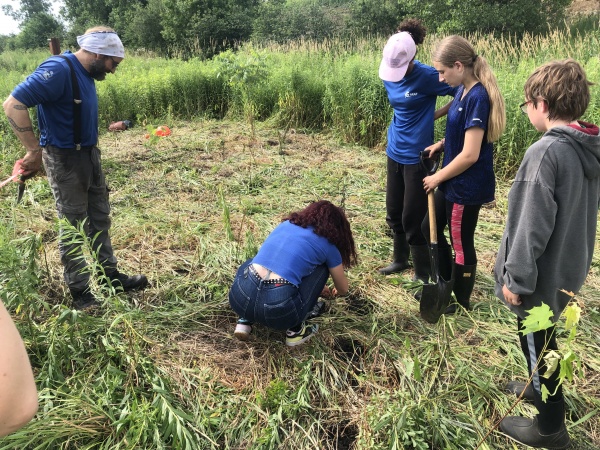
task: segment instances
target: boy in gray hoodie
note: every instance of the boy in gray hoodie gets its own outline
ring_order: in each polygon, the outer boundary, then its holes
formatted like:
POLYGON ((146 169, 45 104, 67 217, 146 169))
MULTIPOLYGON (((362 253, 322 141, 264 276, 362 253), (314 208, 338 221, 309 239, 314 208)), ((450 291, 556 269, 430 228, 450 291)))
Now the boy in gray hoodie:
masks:
POLYGON ((506 390, 519 394, 525 389, 524 397, 533 401, 538 411, 536 418, 506 417, 500 424, 501 430, 512 439, 535 448, 563 449, 569 445, 570 440, 565 424, 565 410, 562 386, 558 386, 558 370, 548 378, 543 377, 547 369, 543 360, 535 367, 544 351, 556 350, 555 327, 523 335, 523 321, 531 308, 545 303, 552 309, 555 323, 571 298, 561 290, 578 293, 590 269, 594 247, 600 198, 600 139, 598 126, 578 120, 584 113, 590 101, 589 82, 582 67, 573 59, 548 63, 538 68, 528 79, 524 87, 526 102, 520 106, 535 128, 545 134, 527 150, 509 193, 508 216, 495 267, 496 293, 518 317, 518 328, 521 347, 525 356, 530 374, 534 371, 531 384, 525 388, 525 383, 511 381, 506 390), (551 394, 543 403, 541 390, 543 384, 551 394))

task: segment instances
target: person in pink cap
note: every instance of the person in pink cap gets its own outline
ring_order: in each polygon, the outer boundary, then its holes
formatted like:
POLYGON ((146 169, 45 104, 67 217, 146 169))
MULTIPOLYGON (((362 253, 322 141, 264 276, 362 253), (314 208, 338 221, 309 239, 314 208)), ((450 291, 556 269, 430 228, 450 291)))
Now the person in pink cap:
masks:
POLYGON ((440 81, 437 70, 415 59, 418 46, 424 41, 426 30, 418 19, 407 19, 400 24, 398 32, 390 37, 383 51, 383 55, 379 70, 379 76, 383 81, 394 114, 388 129, 386 154, 387 159, 386 208, 386 221, 393 234, 393 260, 391 264, 378 270, 385 275, 401 272, 410 267, 408 259, 411 254, 416 280, 428 282, 430 269, 429 254, 427 242, 421 230, 421 225, 427 210, 427 197, 422 185, 422 180, 426 175, 420 164, 419 153, 434 142, 434 121, 446 114, 449 105, 439 109, 435 109, 438 96, 454 95, 456 89, 440 81))

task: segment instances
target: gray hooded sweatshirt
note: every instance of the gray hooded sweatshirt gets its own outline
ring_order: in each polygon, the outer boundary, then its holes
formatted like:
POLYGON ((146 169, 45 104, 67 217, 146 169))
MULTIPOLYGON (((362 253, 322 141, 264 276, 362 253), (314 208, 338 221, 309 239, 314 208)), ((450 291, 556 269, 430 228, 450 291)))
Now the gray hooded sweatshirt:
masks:
POLYGON ((508 196, 508 216, 495 267, 496 295, 504 301, 502 288, 504 284, 511 292, 520 295, 521 306, 508 305, 519 317, 525 318, 528 310, 543 303, 549 305, 554 314, 554 321, 558 319, 571 298, 560 290, 578 293, 590 270, 596 236, 596 229, 600 204, 600 136, 589 135, 566 125, 550 129, 527 150, 508 196))

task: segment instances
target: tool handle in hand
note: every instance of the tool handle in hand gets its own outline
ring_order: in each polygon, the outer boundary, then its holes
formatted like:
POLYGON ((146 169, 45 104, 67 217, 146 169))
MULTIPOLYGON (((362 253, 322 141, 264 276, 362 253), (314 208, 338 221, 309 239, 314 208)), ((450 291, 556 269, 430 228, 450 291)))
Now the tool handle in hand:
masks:
POLYGON ((438 244, 437 231, 437 227, 435 209, 435 203, 434 190, 431 190, 428 194, 428 204, 429 220, 430 236, 430 240, 431 244, 438 244))

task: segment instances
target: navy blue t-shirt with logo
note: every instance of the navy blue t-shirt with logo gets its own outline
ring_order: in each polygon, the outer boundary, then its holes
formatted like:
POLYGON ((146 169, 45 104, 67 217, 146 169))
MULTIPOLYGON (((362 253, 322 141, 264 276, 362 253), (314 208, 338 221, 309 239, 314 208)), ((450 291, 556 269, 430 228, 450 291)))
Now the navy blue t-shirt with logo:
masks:
MULTIPOLYGON (((60 57, 54 56, 45 61, 29 76, 13 90, 12 96, 29 108, 37 104, 37 114, 40 131, 40 146, 50 145, 66 149, 74 147, 73 100, 73 89, 71 83, 71 73, 67 62, 60 57)), ((81 99, 81 145, 86 146, 96 145, 98 141, 98 100, 94 80, 72 52, 67 51, 63 53, 72 62, 79 87, 81 99)))
POLYGON ((495 193, 495 178, 493 166, 493 144, 487 141, 487 132, 490 109, 490 101, 486 89, 479 82, 461 99, 464 89, 464 85, 459 87, 448 113, 444 149, 443 167, 447 166, 463 149, 466 130, 475 126, 485 130, 479 157, 477 161, 464 172, 440 184, 439 188, 445 195, 447 201, 464 205, 479 205, 493 201, 495 193))

